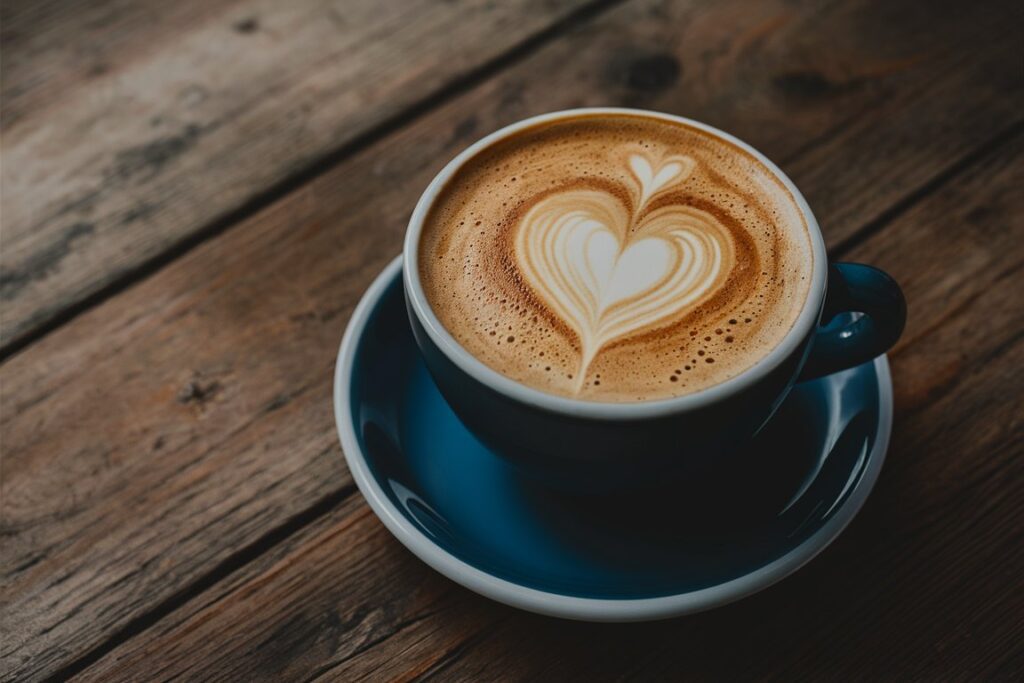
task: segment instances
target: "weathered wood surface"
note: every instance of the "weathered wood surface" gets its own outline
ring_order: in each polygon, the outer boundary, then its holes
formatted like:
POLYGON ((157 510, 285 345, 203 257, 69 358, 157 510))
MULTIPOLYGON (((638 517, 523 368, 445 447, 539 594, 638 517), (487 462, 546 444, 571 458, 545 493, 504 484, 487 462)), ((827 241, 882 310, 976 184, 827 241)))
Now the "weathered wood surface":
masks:
POLYGON ((78 671, 95 678, 146 676, 159 665, 167 675, 401 677, 432 670, 446 676, 538 676, 592 672, 725 674, 826 675, 832 658, 853 667, 843 642, 873 649, 865 664, 881 674, 906 644, 905 673, 937 672, 945 665, 997 676, 1013 650, 1006 636, 1020 633, 1020 601, 994 599, 1020 571, 1019 482, 1019 355, 1020 315, 1007 298, 984 295, 1020 274, 1020 201, 1008 191, 1021 156, 1019 51, 1008 12, 990 8, 857 2, 795 8, 788 3, 670 3, 636 0, 583 20, 461 95, 425 113, 10 358, 0 369, 0 427, 3 431, 1 602, 4 606, 3 672, 26 679, 78 671), (806 193, 834 250, 891 269, 909 289, 912 318, 894 361, 899 412, 893 450, 878 491, 862 517, 832 550, 788 582, 738 606, 674 624, 624 628, 568 626, 493 606, 432 574, 393 542, 353 492, 334 435, 329 403, 331 364, 348 314, 369 280, 397 252, 410 206, 435 171, 467 142, 502 124, 542 110, 609 102, 688 114, 735 132, 779 160, 806 193), (750 646, 750 658, 736 658, 732 632, 750 646), (679 656, 685 642, 694 643, 692 669, 679 656), (936 595, 949 600, 949 611, 935 612, 936 595))
POLYGON ((90 3, 13 4, 4 23, 5 49, 13 54, 0 91, 2 123, 4 248, 0 256, 0 300, 5 310, 0 342, 5 347, 197 233, 216 231, 239 210, 351 144, 572 13, 584 0, 554 3, 542 0, 437 2, 430 0, 307 0, 283 3, 272 0, 220 0, 212 3, 90 3))

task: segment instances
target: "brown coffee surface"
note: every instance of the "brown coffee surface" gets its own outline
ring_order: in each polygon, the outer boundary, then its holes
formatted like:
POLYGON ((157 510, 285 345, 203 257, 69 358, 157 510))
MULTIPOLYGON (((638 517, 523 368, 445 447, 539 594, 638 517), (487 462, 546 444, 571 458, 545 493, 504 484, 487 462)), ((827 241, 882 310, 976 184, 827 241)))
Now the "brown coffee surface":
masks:
POLYGON ((779 344, 798 316, 809 293, 813 258, 808 226, 788 188, 756 158, 726 140, 683 124, 632 114, 593 114, 535 126, 497 142, 459 168, 439 194, 425 221, 419 245, 419 273, 431 308, 451 335, 476 358, 509 378, 544 392, 595 401, 630 402, 663 399, 707 389, 749 369, 779 344))

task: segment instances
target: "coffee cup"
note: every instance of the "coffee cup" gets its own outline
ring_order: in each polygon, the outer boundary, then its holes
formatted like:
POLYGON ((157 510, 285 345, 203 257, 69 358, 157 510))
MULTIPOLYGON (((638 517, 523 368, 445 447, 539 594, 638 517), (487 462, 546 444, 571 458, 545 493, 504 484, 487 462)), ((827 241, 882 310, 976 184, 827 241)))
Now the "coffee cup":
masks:
MULTIPOLYGON (((475 436, 530 477, 563 489, 588 492, 635 488, 669 480, 699 481, 707 472, 736 465, 739 452, 763 428, 796 382, 809 380, 867 362, 889 349, 901 335, 907 311, 900 287, 886 273, 864 264, 829 263, 818 223, 799 190, 777 166, 751 146, 722 131, 686 118, 648 111, 604 108, 569 110, 542 115, 505 127, 470 146, 442 169, 423 193, 410 219, 404 245, 403 285, 410 322, 425 364, 452 410, 475 436), (680 263, 701 265, 709 274, 703 279, 710 283, 702 291, 693 280, 649 277, 652 302, 660 295, 670 316, 658 318, 631 288, 630 296, 600 309, 601 322, 592 322, 596 315, 580 313, 588 297, 587 282, 575 276, 592 272, 599 264, 610 263, 601 251, 600 221, 578 220, 567 229, 589 230, 584 254, 591 258, 584 267, 562 266, 571 277, 543 275, 545 266, 503 265, 513 282, 527 290, 522 307, 544 297, 535 291, 545 285, 529 268, 559 284, 546 313, 553 321, 542 341, 556 335, 558 344, 535 342, 531 348, 574 349, 587 358, 577 376, 546 389, 543 384, 519 380, 467 348, 471 328, 461 342, 438 316, 439 294, 429 295, 424 282, 424 254, 421 243, 426 224, 452 182, 459 182, 463 168, 527 132, 605 118, 674 125, 722 145, 745 164, 753 164, 778 188, 798 218, 807 241, 787 250, 794 263, 781 270, 793 283, 791 289, 799 294, 777 296, 779 313, 769 312, 787 325, 776 332, 768 325, 745 351, 733 353, 736 366, 713 375, 708 355, 683 344, 678 368, 652 390, 650 401, 631 394, 607 394, 609 381, 588 365, 595 349, 616 348, 627 360, 631 351, 613 334, 651 322, 640 339, 655 339, 659 345, 667 333, 655 331, 673 323, 672 334, 683 334, 679 325, 697 326, 678 303, 691 295, 704 322, 719 314, 709 302, 719 263, 728 260, 731 238, 722 226, 730 220, 725 214, 717 215, 705 199, 692 199, 700 209, 687 207, 688 213, 664 217, 662 222, 680 220, 696 221, 690 233, 677 231, 680 263), (685 381, 692 376, 696 390, 683 391, 674 375, 685 381), (844 325, 828 325, 836 316, 846 313, 844 325), (567 304, 559 308, 557 293, 565 291, 567 304), (706 379, 690 371, 689 356, 706 379), (705 224, 712 237, 697 234, 705 224), (714 229, 726 237, 715 237, 714 229), (565 308, 576 301, 577 308, 565 308)), ((621 213, 620 204, 650 223, 670 204, 671 197, 694 197, 685 184, 691 157, 662 155, 649 162, 634 154, 625 158, 627 177, 637 179, 633 199, 616 200, 616 190, 601 177, 574 191, 587 193, 559 197, 571 212, 575 202, 592 201, 621 213), (671 181, 680 184, 676 194, 651 199, 671 181), (609 200, 595 194, 608 185, 609 200)), ((642 367, 669 368, 660 347, 642 367)), ((522 224, 537 213, 513 207, 506 211, 522 224)), ((709 330, 706 344, 722 344, 724 329, 709 330)), ((778 246, 754 246, 758 249, 779 261, 778 246)), ((752 299, 758 287, 772 294, 766 279, 745 295, 752 299)), ((623 258, 627 251, 621 242, 612 258, 623 258)), ((551 195, 545 191, 545 210, 553 211, 551 195)), ((623 386, 636 384, 623 370, 623 386)), ((742 326, 743 320, 732 319, 720 324, 742 326)), ((657 268, 669 257, 655 256, 657 268)), ((639 268, 634 281, 648 276, 639 268)), ((485 235, 490 226, 482 225, 478 234, 485 235)), ((555 244, 559 238, 556 234, 544 244, 555 244)), ((533 313, 519 309, 509 316, 533 313)), ((563 187, 553 177, 551 187, 563 187)), ((557 225, 551 219, 542 226, 557 225)))

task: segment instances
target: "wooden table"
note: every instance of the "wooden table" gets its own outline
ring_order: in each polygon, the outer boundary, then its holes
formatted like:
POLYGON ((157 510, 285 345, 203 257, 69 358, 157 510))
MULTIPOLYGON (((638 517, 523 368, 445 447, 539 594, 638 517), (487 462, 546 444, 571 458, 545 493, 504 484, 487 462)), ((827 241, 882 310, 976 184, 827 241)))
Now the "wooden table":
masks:
POLYGON ((265 0, 6 0, 2 7, 2 416, 2 673, 4 680, 274 679, 772 679, 1021 680, 1024 663, 1024 391, 1024 310, 1020 296, 1024 255, 1024 108, 1020 10, 997 2, 656 0, 597 1, 265 0), (731 131, 775 159, 803 190, 823 226, 832 258, 875 263, 900 279, 911 307, 907 331, 892 355, 897 410, 891 451, 877 488, 858 519, 819 559, 777 586, 732 606, 665 623, 614 626, 564 622, 522 613, 476 596, 430 570, 390 537, 355 489, 335 437, 330 396, 334 354, 353 306, 376 273, 397 253, 412 205, 433 174, 460 149, 489 131, 537 112, 587 105, 623 105, 680 113, 731 131))

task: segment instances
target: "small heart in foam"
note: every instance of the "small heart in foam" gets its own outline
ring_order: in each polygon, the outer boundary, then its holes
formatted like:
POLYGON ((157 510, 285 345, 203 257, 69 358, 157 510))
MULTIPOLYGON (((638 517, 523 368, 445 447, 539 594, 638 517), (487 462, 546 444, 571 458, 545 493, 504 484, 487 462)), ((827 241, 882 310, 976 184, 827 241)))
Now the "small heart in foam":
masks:
POLYGON ((656 173, 646 158, 640 155, 632 155, 629 161, 630 167, 636 177, 640 181, 641 192, 638 205, 643 205, 651 197, 672 181, 685 179, 693 170, 695 163, 691 157, 675 157, 665 161, 656 173))
POLYGON ((638 181, 636 210, 632 213, 614 195, 600 190, 573 189, 547 196, 525 213, 516 235, 516 252, 523 275, 541 298, 579 337, 581 352, 578 387, 595 355, 609 342, 651 330, 681 316, 720 283, 732 253, 725 229, 710 214, 685 205, 666 205, 645 214, 641 222, 634 221, 647 198, 692 172, 692 161, 671 161, 654 170, 646 159, 634 155, 629 163, 638 181))

